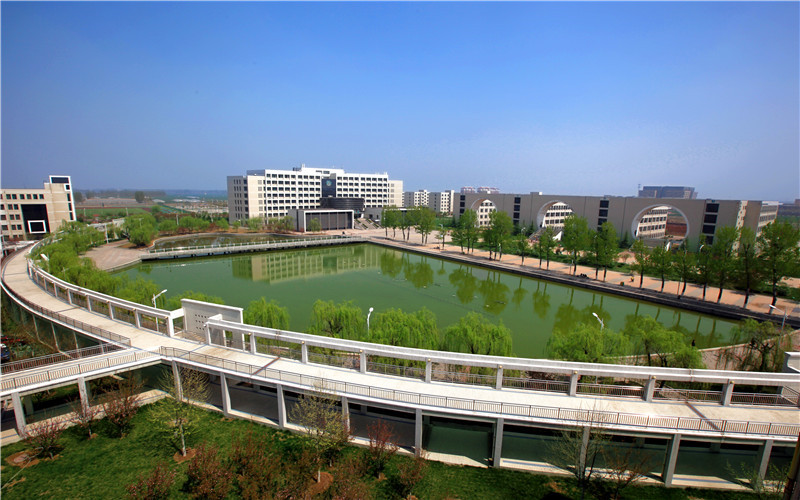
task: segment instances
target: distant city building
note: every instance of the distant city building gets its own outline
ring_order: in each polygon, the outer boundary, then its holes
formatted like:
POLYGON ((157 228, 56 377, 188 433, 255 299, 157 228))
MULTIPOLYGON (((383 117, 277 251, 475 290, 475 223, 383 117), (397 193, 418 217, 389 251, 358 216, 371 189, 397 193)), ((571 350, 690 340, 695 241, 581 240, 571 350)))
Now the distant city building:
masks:
POLYGON ((390 199, 397 199, 397 194, 392 189, 402 188, 402 182, 391 183, 386 173, 364 174, 346 172, 342 169, 328 168, 309 168, 304 165, 290 170, 248 170, 245 176, 231 176, 227 177, 229 219, 231 223, 257 217, 268 219, 288 215, 290 210, 320 208, 322 198, 332 197, 349 198, 363 198, 365 207, 382 207, 391 204, 390 199))
POLYGON ((477 188, 477 193, 488 194, 499 194, 500 192, 499 188, 493 187, 488 187, 482 186, 477 188))
POLYGON ((76 220, 75 207, 72 195, 71 176, 51 175, 42 189, 16 189, 12 188, 0 189, 0 233, 3 241, 30 239, 38 239, 49 233, 59 230, 62 224, 76 220))
POLYGON ((475 188, 470 186, 465 186, 460 189, 460 194, 474 194, 477 192, 475 188))
POLYGON ((425 206, 437 213, 448 214, 452 214, 454 205, 455 195, 455 191, 453 190, 438 192, 429 192, 426 190, 419 190, 417 191, 408 191, 403 194, 403 206, 408 208, 418 206, 425 206))
POLYGON ((680 186, 642 186, 638 192, 638 197, 643 198, 670 198, 693 199, 697 199, 697 194, 694 187, 680 186))
POLYGON ((796 199, 793 204, 789 203, 783 203, 779 204, 778 211, 778 216, 787 217, 800 217, 800 199, 796 199))
POLYGON ((403 207, 403 180, 389 180, 389 198, 387 206, 403 207))

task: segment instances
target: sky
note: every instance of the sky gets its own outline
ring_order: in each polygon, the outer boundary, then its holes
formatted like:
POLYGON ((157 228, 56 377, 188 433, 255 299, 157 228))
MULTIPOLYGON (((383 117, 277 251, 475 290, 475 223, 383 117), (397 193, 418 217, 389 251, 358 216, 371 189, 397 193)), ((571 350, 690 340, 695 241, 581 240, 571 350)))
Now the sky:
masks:
POLYGON ((464 186, 494 186, 504 192, 591 195, 635 195, 638 185, 694 185, 701 198, 791 200, 800 196, 800 2, 666 2, 354 3, 178 2, 5 2, 0 3, 1 165, 2 187, 40 187, 49 174, 71 174, 74 189, 226 189, 226 177, 261 168, 332 167, 360 173, 388 172, 390 178, 404 180, 404 190, 457 190, 464 186))

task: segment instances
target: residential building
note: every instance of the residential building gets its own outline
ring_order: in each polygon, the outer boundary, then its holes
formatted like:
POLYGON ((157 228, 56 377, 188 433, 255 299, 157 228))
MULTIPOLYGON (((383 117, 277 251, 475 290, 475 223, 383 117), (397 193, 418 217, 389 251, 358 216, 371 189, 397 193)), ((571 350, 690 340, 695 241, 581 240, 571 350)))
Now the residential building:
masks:
POLYGON ((389 199, 387 205, 388 206, 402 207, 403 205, 403 180, 389 180, 389 199))
POLYGON ((227 177, 229 218, 231 223, 257 217, 267 219, 286 216, 290 210, 319 208, 321 198, 330 197, 353 198, 363 198, 365 208, 389 206, 390 194, 390 183, 387 173, 363 174, 346 172, 342 169, 328 168, 311 168, 303 165, 289 170, 248 170, 244 176, 231 176, 227 177))
POLYGON ((401 206, 407 207, 424 206, 428 206, 429 202, 429 192, 423 189, 416 191, 408 191, 403 193, 403 205, 401 206))
POLYGON ((38 239, 49 233, 57 231, 64 223, 76 220, 75 206, 72 196, 72 185, 70 176, 60 175, 51 175, 42 189, 22 189, 8 188, 0 189, 0 231, 3 241, 15 240, 38 239))
POLYGON ((403 194, 403 206, 408 208, 416 206, 425 206, 437 213, 448 214, 452 214, 454 206, 455 196, 455 191, 453 190, 438 192, 429 192, 426 190, 419 190, 417 191, 408 191, 403 194))

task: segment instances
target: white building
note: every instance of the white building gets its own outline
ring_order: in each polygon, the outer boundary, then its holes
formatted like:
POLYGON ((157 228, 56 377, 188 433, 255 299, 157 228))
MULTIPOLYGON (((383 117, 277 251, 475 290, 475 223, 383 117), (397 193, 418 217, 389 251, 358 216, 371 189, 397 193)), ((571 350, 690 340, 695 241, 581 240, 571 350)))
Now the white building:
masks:
POLYGON ((403 207, 425 206, 437 213, 450 214, 453 212, 455 196, 455 191, 429 192, 426 190, 420 190, 416 191, 403 192, 403 207))
POLYGON ((289 210, 318 208, 322 197, 363 198, 365 208, 389 206, 391 197, 397 197, 390 189, 390 183, 387 173, 371 174, 348 173, 341 169, 325 168, 309 168, 304 165, 290 170, 250 170, 243 176, 227 176, 229 223, 257 217, 266 219, 288 215, 289 210))
POLYGON ((659 206, 651 209, 641 217, 636 233, 634 237, 645 239, 660 239, 666 237, 666 226, 670 208, 667 206, 659 206))
POLYGON ((403 207, 403 194, 404 196, 403 187, 403 180, 389 180, 389 198, 387 206, 403 207))
POLYGON ((548 208, 544 216, 542 227, 552 227, 557 231, 563 230, 565 218, 573 214, 573 210, 568 204, 561 202, 557 202, 548 208))
POLYGON ((71 176, 51 175, 42 189, 0 189, 0 232, 3 241, 31 239, 40 237, 48 233, 57 231, 64 223, 76 220, 75 206, 72 196, 71 176))

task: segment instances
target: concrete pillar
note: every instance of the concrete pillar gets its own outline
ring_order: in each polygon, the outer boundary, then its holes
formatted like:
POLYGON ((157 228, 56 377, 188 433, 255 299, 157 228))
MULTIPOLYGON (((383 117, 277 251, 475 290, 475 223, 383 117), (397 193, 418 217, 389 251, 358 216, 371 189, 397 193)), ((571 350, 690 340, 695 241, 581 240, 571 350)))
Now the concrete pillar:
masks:
POLYGON ((502 389, 503 375, 503 369, 502 365, 501 365, 497 367, 496 374, 496 382, 495 387, 498 391, 502 389))
POLYGON ((140 313, 138 310, 139 309, 134 309, 135 326, 138 328, 141 328, 141 324, 140 313))
POLYGON ((309 363, 308 362, 308 347, 305 342, 306 341, 302 341, 301 344, 301 362, 305 364, 309 363))
POLYGON ((211 345, 211 329, 210 327, 207 323, 205 326, 205 337, 206 337, 205 341, 207 345, 211 345))
POLYGON ((61 351, 61 347, 59 345, 57 335, 55 329, 55 325, 52 321, 50 322, 51 326, 51 330, 53 335, 54 343, 56 350, 57 350, 61 351))
POLYGON ((73 334, 73 340, 75 345, 75 349, 78 350, 79 348, 79 346, 77 338, 77 332, 76 334, 75 330, 71 330, 73 334))
POLYGON ((278 418, 278 423, 280 428, 285 428, 287 422, 286 413, 286 409, 284 393, 282 385, 278 384, 277 387, 278 418))
POLYGON ((87 309, 91 312, 93 312, 92 305, 92 301, 91 297, 87 295, 86 297, 87 303, 87 309))
POLYGON ((500 467, 501 460, 502 454, 502 447, 504 427, 504 418, 498 418, 495 425, 494 441, 494 445, 492 457, 493 467, 500 467))
POLYGON ((359 350, 359 371, 362 373, 366 373, 367 369, 367 358, 366 354, 363 350, 359 350))
POLYGON ((109 315, 110 319, 114 320, 115 319, 113 307, 111 303, 110 302, 106 302, 107 308, 108 306, 109 315))
POLYGON ((673 481, 675 468, 677 461, 679 451, 681 436, 680 434, 675 434, 672 438, 667 451, 667 455, 664 463, 664 467, 662 476, 665 486, 671 486, 673 481))
POLYGON ((734 387, 734 382, 729 380, 723 387, 723 391, 721 403, 724 406, 730 406, 734 387))
POLYGON ((656 376, 651 376, 647 381, 644 390, 643 399, 648 402, 652 401, 655 389, 656 383, 656 376))
POLYGON ((350 419, 349 404, 347 396, 342 396, 341 398, 342 416, 344 424, 350 429, 350 419))
POLYGON ((24 438, 27 436, 26 429, 26 424, 24 412, 23 407, 19 393, 12 393, 12 403, 14 410, 16 426, 18 435, 22 438, 24 438))
POLYGON ((39 336, 38 322, 37 317, 36 315, 32 315, 35 332, 38 340, 41 340, 39 336))
POLYGON ((79 396, 81 404, 84 408, 88 408, 90 405, 89 396, 87 390, 86 382, 84 377, 77 377, 77 383, 79 392, 79 396))
POLYGON ((253 355, 257 353, 257 338, 255 334, 254 333, 250 333, 250 351, 253 355))
POLYGON ((415 409, 415 431, 414 438, 415 456, 419 456, 422 450, 423 427, 422 422, 423 424, 422 409, 415 409))
POLYGON ((230 412, 230 396, 226 377, 224 373, 220 372, 220 381, 221 391, 223 410, 224 415, 228 416, 230 412))
POLYGON ((73 305, 73 295, 71 290, 69 289, 67 289, 67 296, 69 304, 73 305))
POLYGON ((575 396, 577 393, 577 387, 578 381, 580 377, 577 371, 573 371, 572 375, 570 377, 570 382, 568 395, 571 396, 575 396))
POLYGON ((586 426, 581 428, 581 442, 580 453, 578 459, 578 469, 583 470, 586 466, 587 455, 589 446, 590 432, 590 427, 586 426))
POLYGON ((180 369, 176 361, 172 361, 171 364, 174 380, 175 394, 179 400, 183 401, 182 383, 180 375, 180 369))
MULTIPOLYGON (((174 337, 175 335, 175 330, 173 322, 173 320, 171 316, 167 316, 166 315, 165 320, 167 331, 167 333, 169 337, 174 337)), ((156 317, 156 321, 157 323, 157 319, 156 317)))
POLYGON ((763 480, 766 475, 769 463, 774 441, 772 440, 766 440, 760 445, 759 452, 760 458, 758 472, 759 477, 763 480))
POLYGON ((432 379, 432 363, 430 358, 429 357, 426 361, 425 372, 425 382, 430 383, 432 379))

